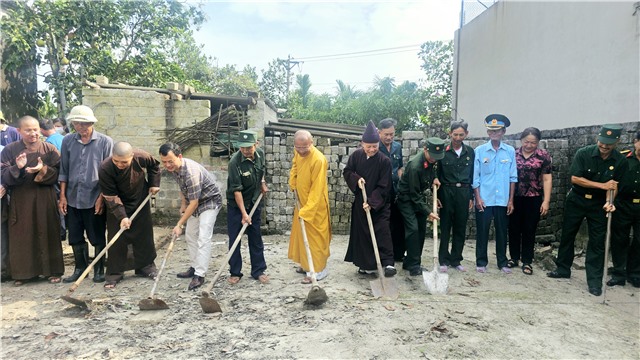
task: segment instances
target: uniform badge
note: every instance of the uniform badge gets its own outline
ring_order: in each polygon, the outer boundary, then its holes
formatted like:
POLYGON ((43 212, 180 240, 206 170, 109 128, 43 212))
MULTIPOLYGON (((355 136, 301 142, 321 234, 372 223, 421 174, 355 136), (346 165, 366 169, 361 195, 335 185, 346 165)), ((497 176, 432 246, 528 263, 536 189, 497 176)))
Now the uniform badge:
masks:
POLYGON ((250 176, 251 175, 250 171, 245 171, 247 172, 242 173, 242 176, 250 176))
POLYGON ((497 123, 497 119, 492 119, 491 122, 492 125, 496 125, 497 123))
POLYGON ((610 170, 614 170, 614 166, 610 166, 609 169, 610 170))
POLYGON ((467 159, 468 162, 470 159, 470 157, 465 158, 467 159))
POLYGON ((246 135, 245 133, 243 136, 244 139, 247 139, 248 137, 247 133, 246 135))
POLYGON ((612 136, 612 131, 610 130, 609 130, 605 133, 610 136, 611 134, 612 136))
POLYGON ((429 162, 427 161, 426 160, 423 164, 423 165, 426 170, 429 166, 429 162))

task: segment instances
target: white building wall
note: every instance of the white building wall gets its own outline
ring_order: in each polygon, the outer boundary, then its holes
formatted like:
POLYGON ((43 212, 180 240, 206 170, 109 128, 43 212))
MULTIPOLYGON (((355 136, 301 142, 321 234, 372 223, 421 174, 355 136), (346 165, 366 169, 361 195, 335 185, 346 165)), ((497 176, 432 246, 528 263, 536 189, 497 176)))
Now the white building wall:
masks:
MULTIPOLYGON (((516 133, 530 126, 549 130, 584 125, 640 121, 640 45, 640 10, 634 15, 634 1, 616 2, 557 1, 553 2, 527 1, 500 1, 463 27, 460 39, 458 97, 458 116, 467 121, 472 136, 486 136, 482 121, 489 113, 503 113, 513 121, 507 133, 516 133)), ((455 78, 454 80, 454 108, 455 104, 455 78)))

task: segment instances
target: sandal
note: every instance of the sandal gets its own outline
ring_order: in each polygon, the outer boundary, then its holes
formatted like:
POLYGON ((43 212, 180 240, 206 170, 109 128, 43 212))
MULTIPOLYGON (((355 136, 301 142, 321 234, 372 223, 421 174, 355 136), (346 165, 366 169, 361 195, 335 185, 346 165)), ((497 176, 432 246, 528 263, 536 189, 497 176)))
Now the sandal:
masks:
POLYGON ((232 276, 228 278, 228 283, 233 285, 237 284, 240 280, 241 278, 238 276, 232 276))
POLYGON ((532 275, 533 273, 533 269, 531 265, 529 264, 524 264, 522 267, 522 272, 527 275, 532 275))
POLYGON ((121 274, 110 274, 105 277, 106 281, 105 280, 104 288, 109 290, 111 289, 115 289, 118 282, 119 282, 123 279, 123 275, 121 274))
POLYGON ((305 274, 306 276, 306 271, 301 267, 297 267, 295 271, 297 272, 295 273, 301 274, 305 274))
POLYGON ((23 280, 14 280, 14 286, 20 286, 24 285, 25 281, 23 280))
POLYGON ((311 284, 312 282, 312 281, 311 277, 307 276, 305 276, 301 282, 303 284, 311 284))
POLYGON ((507 265, 508 268, 513 268, 518 266, 518 261, 513 259, 509 259, 511 260, 508 260, 507 265))
POLYGON ((269 283, 269 279, 267 275, 265 274, 261 274, 258 278, 257 280, 262 284, 266 284, 269 283))
POLYGON ((61 277, 53 276, 49 276, 47 280, 48 280, 50 284, 57 284, 61 282, 61 277))

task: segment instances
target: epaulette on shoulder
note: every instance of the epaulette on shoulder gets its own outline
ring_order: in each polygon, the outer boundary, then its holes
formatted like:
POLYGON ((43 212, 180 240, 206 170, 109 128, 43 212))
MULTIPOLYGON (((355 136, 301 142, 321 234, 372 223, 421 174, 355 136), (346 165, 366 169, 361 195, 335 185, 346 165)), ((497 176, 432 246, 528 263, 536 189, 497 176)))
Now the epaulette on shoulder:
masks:
POLYGON ((632 155, 632 151, 628 149, 624 149, 626 150, 621 150, 620 152, 623 156, 627 157, 631 157, 632 155))

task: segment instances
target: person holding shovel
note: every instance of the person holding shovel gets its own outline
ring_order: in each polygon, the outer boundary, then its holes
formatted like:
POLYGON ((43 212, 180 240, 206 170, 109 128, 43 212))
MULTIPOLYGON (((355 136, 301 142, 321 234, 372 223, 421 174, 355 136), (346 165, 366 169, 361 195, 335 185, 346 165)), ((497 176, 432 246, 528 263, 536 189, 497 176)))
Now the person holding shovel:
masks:
POLYGON ((331 227, 327 177, 328 163, 326 158, 313 144, 313 138, 310 132, 303 130, 298 130, 294 136, 294 147, 295 151, 290 172, 289 183, 290 188, 295 191, 301 204, 301 208, 294 211, 288 254, 288 258, 301 265, 297 271, 307 274, 301 283, 308 284, 312 282, 311 275, 302 235, 302 231, 299 218, 304 220, 314 267, 318 281, 323 279, 329 274, 326 265, 330 253, 331 227))
POLYGON ((611 249, 613 265, 612 278, 607 282, 607 286, 624 286, 627 279, 635 288, 640 288, 640 130, 635 135, 633 150, 625 150, 629 170, 624 176, 620 184, 620 189, 615 201, 616 215, 612 220, 612 226, 611 249), (633 239, 629 242, 629 234, 633 227, 633 239))
MULTIPOLYGON (((251 277, 263 284, 269 283, 269 278, 265 273, 267 266, 264 255, 264 246, 261 234, 261 206, 260 204, 251 218, 247 211, 252 208, 258 199, 260 193, 265 194, 268 190, 265 179, 266 171, 266 158, 263 150, 257 147, 257 134, 252 131, 240 131, 238 145, 241 149, 233 155, 228 164, 228 174, 226 195, 227 199, 229 248, 231 248, 243 225, 248 223, 246 230, 248 237, 249 250, 251 265, 251 277)), ((230 269, 230 275, 228 282, 233 285, 238 283, 242 277, 242 259, 239 245, 233 253, 229 261, 230 269)))
POLYGON ((619 142, 622 131, 621 125, 610 124, 602 126, 597 138, 597 144, 584 147, 577 151, 570 168, 572 186, 565 200, 563 223, 560 244, 556 261, 557 269, 546 274, 551 278, 570 278, 574 255, 574 245, 576 236, 583 221, 586 217, 589 236, 585 264, 586 274, 589 293, 595 296, 602 296, 602 280, 604 273, 605 246, 607 226, 607 213, 615 212, 614 199, 609 196, 609 190, 617 191, 619 183, 628 169, 628 163, 624 156, 615 149, 619 142))
POLYGON ((369 209, 371 216, 381 261, 385 277, 393 277, 397 272, 394 266, 393 246, 389 227, 390 209, 390 194, 392 190, 391 163, 388 157, 379 152, 380 136, 374 124, 370 120, 362 137, 362 146, 350 155, 343 174, 346 183, 355 196, 351 212, 351 226, 348 246, 345 261, 354 263, 358 268, 358 274, 376 274, 377 265, 373 248, 371 234, 365 210, 369 209), (368 201, 364 202, 361 188, 366 190, 368 201))
POLYGON ((441 183, 436 179, 437 171, 437 161, 444 158, 444 143, 441 139, 433 137, 425 141, 423 150, 410 159, 406 166, 398 187, 398 206, 404 219, 405 233, 405 243, 407 250, 403 263, 403 269, 408 270, 410 276, 422 276, 421 258, 425 240, 427 220, 431 221, 440 219, 437 214, 433 213, 427 204, 424 192, 435 183, 437 187, 441 183))
POLYGON ((119 142, 114 145, 113 155, 102 162, 99 171, 99 181, 101 190, 107 206, 107 227, 110 239, 122 228, 127 229, 115 243, 108 250, 108 264, 104 288, 113 289, 119 281, 123 279, 123 274, 126 269, 128 245, 132 243, 135 271, 136 275, 154 279, 157 274, 157 270, 154 262, 156 255, 150 204, 148 202, 132 222, 129 218, 146 198, 147 194, 156 194, 160 189, 160 163, 145 151, 134 149, 128 142, 119 142))
POLYGON ((176 237, 181 235, 184 229, 190 263, 190 267, 185 271, 177 274, 177 278, 192 278, 187 289, 194 290, 203 286, 211 257, 213 229, 222 204, 222 195, 213 175, 199 163, 187 158, 183 158, 180 146, 170 142, 162 145, 159 150, 161 161, 166 170, 172 173, 180 189, 181 201, 180 211, 181 216, 172 232, 176 237))

